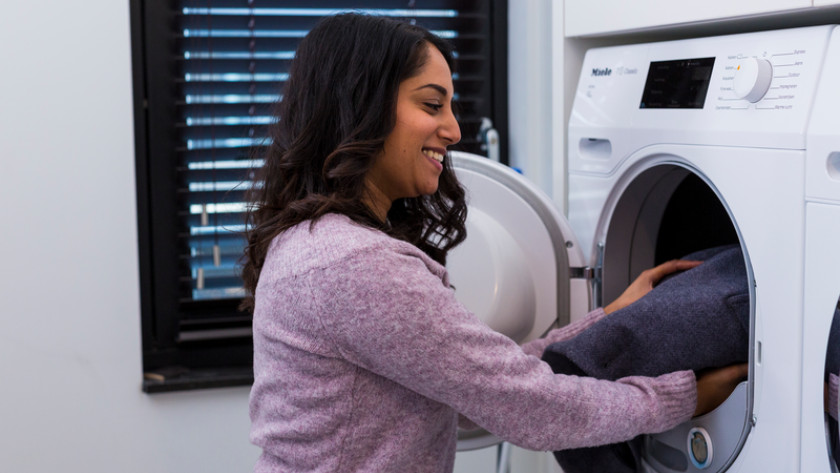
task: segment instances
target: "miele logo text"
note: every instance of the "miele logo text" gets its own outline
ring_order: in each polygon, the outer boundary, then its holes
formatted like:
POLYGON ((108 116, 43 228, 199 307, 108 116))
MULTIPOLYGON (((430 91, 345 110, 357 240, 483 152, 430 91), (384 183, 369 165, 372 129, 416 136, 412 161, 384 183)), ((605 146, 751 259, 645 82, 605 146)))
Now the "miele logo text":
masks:
POLYGON ((610 68, 593 68, 592 71, 592 76, 607 76, 611 75, 612 71, 610 68))

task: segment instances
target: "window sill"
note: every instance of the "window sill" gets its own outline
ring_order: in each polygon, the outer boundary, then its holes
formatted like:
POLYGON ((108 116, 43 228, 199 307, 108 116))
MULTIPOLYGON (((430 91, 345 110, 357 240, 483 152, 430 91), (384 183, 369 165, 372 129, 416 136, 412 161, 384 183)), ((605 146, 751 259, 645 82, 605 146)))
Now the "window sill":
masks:
POLYGON ((142 388, 145 393, 150 394, 169 392, 219 388, 239 386, 250 386, 253 382, 253 372, 251 367, 192 370, 180 367, 169 367, 145 373, 142 388))

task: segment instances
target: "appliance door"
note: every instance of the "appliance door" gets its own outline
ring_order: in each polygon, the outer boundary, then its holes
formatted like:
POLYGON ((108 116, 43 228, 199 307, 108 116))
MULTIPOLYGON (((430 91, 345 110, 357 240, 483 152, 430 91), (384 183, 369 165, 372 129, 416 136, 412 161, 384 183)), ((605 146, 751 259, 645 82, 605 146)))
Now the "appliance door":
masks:
MULTIPOLYGON (((495 330, 508 336, 520 344, 542 336, 553 328, 565 325, 588 311, 588 284, 582 280, 570 281, 570 268, 583 265, 583 256, 565 218, 560 215, 549 198, 532 183, 510 168, 480 156, 461 152, 451 152, 450 157, 457 176, 467 193, 468 212, 467 221, 467 239, 450 253, 446 263, 458 300, 495 330)), ((499 443, 500 439, 483 430, 459 432, 458 450, 468 450, 482 448, 499 443)))

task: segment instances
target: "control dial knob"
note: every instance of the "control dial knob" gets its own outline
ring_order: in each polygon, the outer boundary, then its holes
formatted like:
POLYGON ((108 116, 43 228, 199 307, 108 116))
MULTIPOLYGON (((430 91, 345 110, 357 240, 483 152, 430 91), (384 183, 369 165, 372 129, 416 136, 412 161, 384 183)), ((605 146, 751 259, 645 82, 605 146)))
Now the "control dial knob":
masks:
POLYGON ((767 60, 753 57, 744 59, 738 64, 734 78, 733 85, 733 90, 738 99, 745 99, 752 103, 757 102, 763 98, 769 88, 772 77, 772 64, 767 60))

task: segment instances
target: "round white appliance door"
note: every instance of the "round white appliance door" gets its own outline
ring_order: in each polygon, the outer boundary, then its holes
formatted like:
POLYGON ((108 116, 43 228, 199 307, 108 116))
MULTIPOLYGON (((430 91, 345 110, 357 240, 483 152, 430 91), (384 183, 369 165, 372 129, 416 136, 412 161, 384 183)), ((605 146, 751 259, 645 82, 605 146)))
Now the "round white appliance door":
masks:
MULTIPOLYGON (((451 152, 452 165, 460 182, 466 189, 468 206, 467 239, 448 255, 447 267, 457 299, 492 328, 521 344, 541 336, 554 327, 567 324, 571 318, 569 268, 582 265, 583 257, 565 219, 558 213, 550 199, 532 183, 508 167, 479 156, 461 152, 451 152)), ((486 447, 501 441, 484 430, 459 432, 458 450, 468 450, 486 447)), ((574 296, 576 301, 588 301, 587 293, 574 296)))

